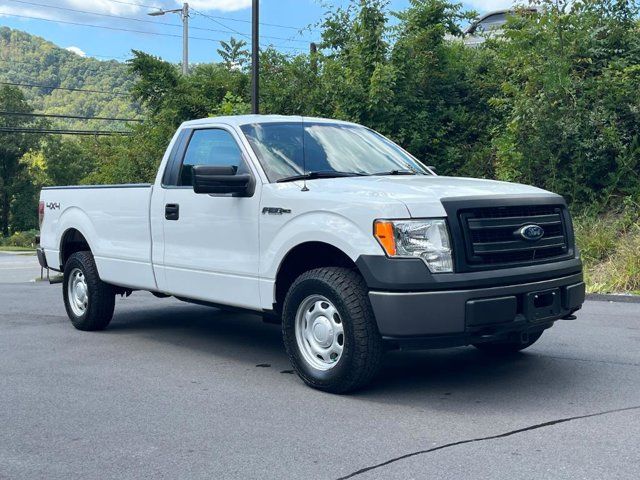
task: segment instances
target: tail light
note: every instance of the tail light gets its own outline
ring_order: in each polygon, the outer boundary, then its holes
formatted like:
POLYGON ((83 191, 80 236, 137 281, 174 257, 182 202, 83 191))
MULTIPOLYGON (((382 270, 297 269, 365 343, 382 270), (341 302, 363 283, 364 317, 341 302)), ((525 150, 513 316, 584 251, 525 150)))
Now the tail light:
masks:
POLYGON ((38 211, 39 229, 40 227, 41 229, 44 218, 45 209, 45 205, 44 201, 40 201, 38 207, 38 211))

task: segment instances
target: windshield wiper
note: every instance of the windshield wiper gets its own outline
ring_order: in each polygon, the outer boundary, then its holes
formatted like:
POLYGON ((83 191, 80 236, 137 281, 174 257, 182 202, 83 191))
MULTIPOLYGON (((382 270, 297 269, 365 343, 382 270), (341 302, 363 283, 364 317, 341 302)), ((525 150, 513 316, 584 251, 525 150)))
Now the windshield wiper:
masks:
POLYGON ((364 173, 352 172, 328 171, 313 171, 305 174, 296 175, 282 178, 277 180, 276 183, 281 183, 302 180, 306 180, 326 178, 348 177, 359 176, 368 176, 364 173))
POLYGON ((377 176, 398 175, 417 175, 418 173, 412 170, 392 170, 385 172, 381 172, 373 174, 371 175, 377 176))

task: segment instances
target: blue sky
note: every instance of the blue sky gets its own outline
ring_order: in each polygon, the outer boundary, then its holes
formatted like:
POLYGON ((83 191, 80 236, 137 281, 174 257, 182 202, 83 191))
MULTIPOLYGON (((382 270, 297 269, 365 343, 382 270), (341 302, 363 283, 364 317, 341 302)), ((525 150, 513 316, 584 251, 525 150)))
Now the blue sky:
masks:
MULTIPOLYGON (((153 17, 146 15, 157 7, 168 9, 179 8, 183 0, 0 0, 0 25, 18 29, 43 37, 64 48, 70 48, 78 54, 91 56, 101 59, 114 58, 122 60, 130 56, 131 49, 143 50, 173 62, 180 61, 182 53, 180 18, 176 13, 153 17), (77 24, 90 24, 101 28, 81 26, 77 24)), ((207 62, 217 60, 218 39, 227 40, 232 35, 239 39, 250 32, 251 0, 191 0, 190 37, 195 37, 190 42, 190 62, 207 62)), ((317 22, 325 11, 323 4, 340 5, 347 4, 348 0, 261 0, 261 22, 271 25, 261 25, 262 43, 271 43, 284 52, 307 50, 309 41, 318 40, 318 32, 313 30, 300 30, 317 22)), ((510 5, 511 0, 465 0, 465 6, 482 12, 510 5)), ((402 9, 408 5, 409 0, 391 0, 391 8, 402 9)))

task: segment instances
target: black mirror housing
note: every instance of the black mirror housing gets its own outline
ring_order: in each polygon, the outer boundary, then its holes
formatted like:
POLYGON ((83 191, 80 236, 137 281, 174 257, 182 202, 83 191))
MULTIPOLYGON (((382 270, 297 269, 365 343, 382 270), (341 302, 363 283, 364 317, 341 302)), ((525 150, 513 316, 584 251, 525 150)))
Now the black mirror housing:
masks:
POLYGON ((235 196, 253 196, 254 184, 252 176, 248 174, 237 174, 237 167, 227 167, 199 165, 192 167, 193 188, 195 193, 200 194, 232 194, 235 196))

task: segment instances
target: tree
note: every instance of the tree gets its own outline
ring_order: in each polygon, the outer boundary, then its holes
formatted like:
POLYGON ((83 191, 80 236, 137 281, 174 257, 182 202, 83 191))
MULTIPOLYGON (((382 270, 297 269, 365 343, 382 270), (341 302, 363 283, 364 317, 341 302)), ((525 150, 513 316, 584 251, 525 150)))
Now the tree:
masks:
MULTIPOLYGON (((439 173, 496 178, 527 183, 563 193, 576 207, 597 203, 599 208, 614 206, 622 196, 640 200, 640 29, 637 0, 531 0, 542 7, 537 13, 510 16, 503 35, 488 40, 477 48, 467 48, 461 40, 461 26, 474 14, 447 0, 411 0, 402 12, 390 13, 387 0, 351 0, 346 7, 333 8, 325 16, 318 53, 290 55, 268 47, 261 52, 261 103, 265 113, 330 117, 362 123, 392 138, 424 162, 437 167, 439 173)), ((136 79, 133 95, 147 110, 145 122, 135 128, 133 137, 84 141, 90 155, 100 159, 98 169, 83 181, 113 182, 151 180, 175 128, 186 120, 214 115, 246 113, 250 99, 248 71, 232 68, 244 45, 233 40, 221 49, 225 64, 200 64, 185 78, 175 66, 138 51, 129 66, 136 79)))
MULTIPOLYGON (((9 235, 10 219, 10 212, 13 198, 17 192, 15 181, 22 168, 20 160, 25 153, 39 144, 40 136, 33 133, 0 132, 0 227, 3 235, 9 235)), ((0 110, 16 113, 31 113, 32 109, 19 88, 8 86, 0 86, 0 110)), ((30 128, 39 126, 39 122, 28 116, 15 116, 0 116, 0 127, 11 128, 30 128)))
POLYGON ((216 50, 222 59, 225 66, 229 69, 243 70, 245 65, 249 60, 249 52, 246 48, 247 42, 243 40, 239 41, 232 37, 229 42, 224 41, 220 41, 221 48, 216 50))
POLYGON ((539 14, 514 18, 508 23, 504 40, 488 41, 485 48, 495 50, 499 77, 491 80, 501 87, 491 101, 502 118, 494 136, 496 174, 501 179, 531 183, 563 194, 574 204, 620 205, 622 198, 640 195, 640 46, 637 2, 624 0, 539 0, 539 14))
POLYGON ((96 157, 90 154, 87 150, 82 147, 82 144, 74 139, 62 139, 59 137, 49 137, 43 144, 42 152, 46 167, 46 174, 50 185, 72 185, 80 183, 85 178, 92 173, 95 168, 97 161, 96 157))

